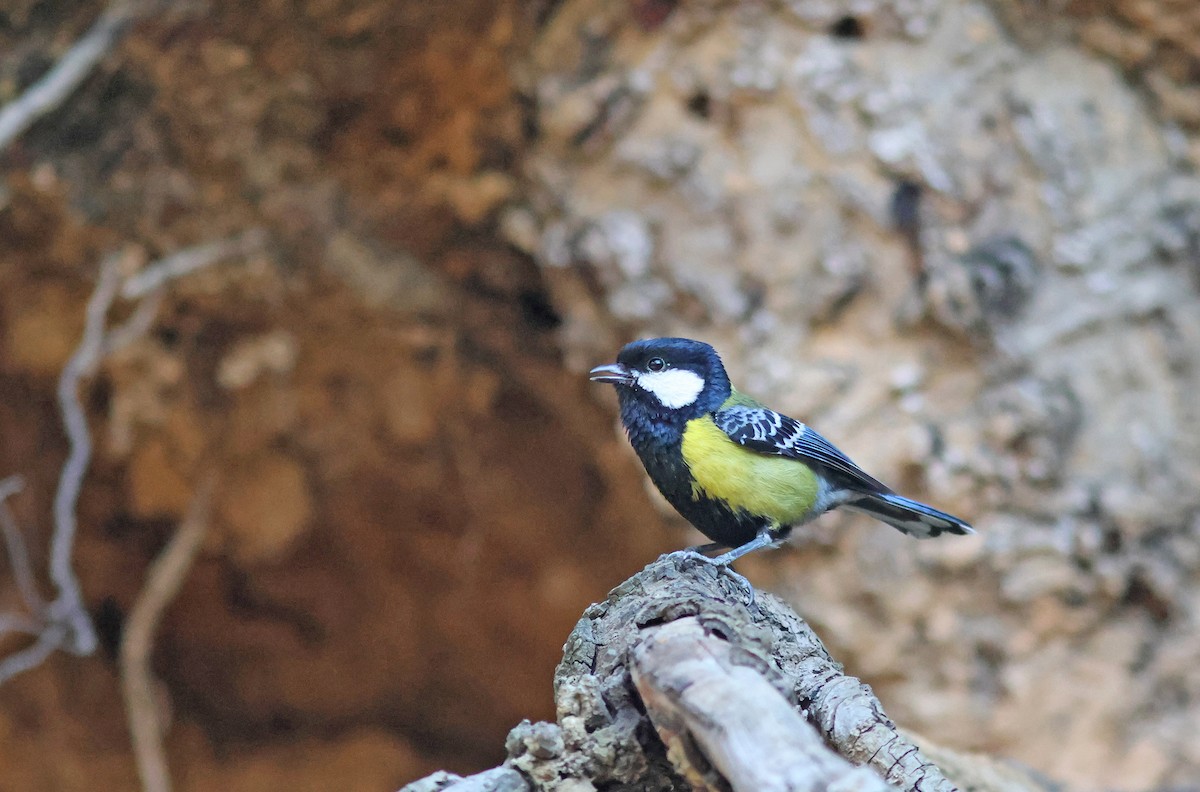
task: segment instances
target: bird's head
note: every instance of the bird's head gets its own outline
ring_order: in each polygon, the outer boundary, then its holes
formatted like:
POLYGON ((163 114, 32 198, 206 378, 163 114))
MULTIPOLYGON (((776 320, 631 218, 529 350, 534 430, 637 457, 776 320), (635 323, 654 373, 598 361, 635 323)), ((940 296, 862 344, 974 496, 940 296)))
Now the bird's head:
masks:
POLYGON ((616 363, 593 368, 589 376, 592 381, 612 383, 616 388, 623 407, 637 405, 653 414, 678 416, 686 420, 717 409, 730 396, 731 386, 720 358, 710 344, 683 338, 653 338, 632 342, 621 349, 616 363))

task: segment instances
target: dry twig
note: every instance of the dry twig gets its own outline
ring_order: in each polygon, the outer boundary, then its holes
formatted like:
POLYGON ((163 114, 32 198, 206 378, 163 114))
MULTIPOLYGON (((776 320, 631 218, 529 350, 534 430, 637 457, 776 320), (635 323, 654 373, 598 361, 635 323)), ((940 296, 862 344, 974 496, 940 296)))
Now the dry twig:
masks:
POLYGON ((57 396, 69 447, 54 500, 49 575, 58 592, 49 603, 41 599, 23 540, 4 500, 20 488, 18 476, 0 481, 0 524, 17 587, 29 614, 0 614, 0 636, 15 632, 37 637, 33 642, 0 661, 0 684, 19 673, 36 666, 58 648, 83 656, 96 651, 98 639, 73 569, 72 557, 77 529, 76 507, 92 454, 92 441, 79 391, 84 380, 93 375, 107 356, 148 332, 161 302, 162 290, 168 282, 231 257, 249 254, 265 245, 266 233, 256 228, 233 238, 186 249, 153 263, 131 278, 123 277, 123 254, 109 254, 101 264, 97 284, 88 302, 83 337, 59 376, 57 396), (108 327, 107 316, 113 304, 121 294, 137 302, 128 320, 114 328, 108 327))
MULTIPOLYGON (((25 606, 32 612, 38 612, 45 605, 37 588, 35 578, 24 539, 7 503, 8 498, 17 493, 24 487, 24 481, 22 477, 16 475, 0 480, 0 524, 10 565, 18 591, 25 606)), ((0 627, 0 635, 5 630, 0 627)))
POLYGON ((186 515, 175 534, 150 567, 145 584, 133 607, 125 624, 120 650, 122 686, 133 748, 144 792, 170 792, 170 777, 162 741, 165 730, 154 695, 154 680, 150 664, 154 635, 163 613, 182 585, 202 544, 208 522, 212 483, 211 478, 200 486, 186 515))
POLYGON ((171 281, 224 260, 241 256, 249 256, 261 250, 266 244, 268 238, 265 229, 252 228, 237 236, 184 249, 166 256, 129 277, 122 286, 121 295, 124 299, 131 300, 141 299, 154 293, 171 281))
POLYGON ((62 469, 54 502, 54 530, 51 542, 50 575, 59 592, 58 598, 51 606, 55 620, 68 625, 70 629, 64 648, 81 655, 92 654, 97 644, 96 633, 82 602, 82 595, 72 567, 71 559, 77 525, 75 511, 84 476, 91 458, 92 445, 85 414, 78 393, 80 381, 94 372, 105 349, 107 313, 116 297, 120 283, 120 261, 118 255, 109 255, 102 264, 98 283, 87 305, 84 335, 78 347, 65 366, 59 378, 57 396, 69 444, 69 453, 62 469))
POLYGON ((890 792, 893 788, 867 769, 855 766, 829 748, 815 729, 773 683, 783 678, 735 645, 708 632, 696 617, 687 617, 646 629, 646 638, 632 649, 632 679, 672 762, 697 790, 719 791, 728 783, 736 792, 819 792, 833 787, 870 792, 890 792))
POLYGON ((140 5, 130 0, 117 0, 105 10, 89 31, 68 50, 56 65, 31 86, 20 96, 0 109, 0 153, 5 150, 38 120, 58 107, 86 78, 100 61, 109 53, 141 11, 140 5))

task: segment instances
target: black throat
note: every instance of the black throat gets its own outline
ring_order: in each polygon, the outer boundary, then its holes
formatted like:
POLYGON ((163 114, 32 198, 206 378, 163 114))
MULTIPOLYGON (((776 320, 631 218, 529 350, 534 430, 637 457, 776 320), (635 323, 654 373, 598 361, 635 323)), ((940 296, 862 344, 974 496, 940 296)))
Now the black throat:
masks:
POLYGON ((723 370, 718 364, 702 392, 692 404, 679 408, 666 408, 651 395, 637 390, 635 386, 617 386, 621 420, 631 444, 654 483, 668 500, 679 508, 681 503, 691 499, 691 475, 682 453, 682 438, 688 422, 703 415, 715 412, 731 394, 731 387, 723 370))
POLYGON ((734 512, 726 503, 693 493, 693 478, 682 452, 682 439, 688 421, 717 409, 728 396, 728 389, 709 410, 707 403, 702 408, 679 410, 655 409, 624 388, 618 388, 622 422, 632 445, 650 478, 665 498, 694 526, 712 540, 729 547, 736 547, 753 539, 763 524, 763 520, 742 511, 734 512))
POLYGON ((621 420, 632 444, 641 457, 644 446, 674 446, 677 452, 687 421, 717 411, 731 394, 731 386, 722 368, 717 364, 711 372, 703 390, 692 404, 677 408, 666 408, 653 396, 632 386, 620 386, 616 387, 619 403, 621 420))

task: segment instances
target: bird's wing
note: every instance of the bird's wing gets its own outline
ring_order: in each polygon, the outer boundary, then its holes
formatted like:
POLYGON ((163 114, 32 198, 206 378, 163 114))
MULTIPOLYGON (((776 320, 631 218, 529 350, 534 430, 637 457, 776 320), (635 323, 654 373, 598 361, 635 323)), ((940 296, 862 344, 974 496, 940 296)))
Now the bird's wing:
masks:
POLYGON ((836 483, 851 489, 877 493, 888 493, 890 489, 864 471, 820 434, 800 422, 760 405, 730 404, 713 414, 714 423, 736 443, 759 453, 783 456, 816 465, 834 474, 836 483))

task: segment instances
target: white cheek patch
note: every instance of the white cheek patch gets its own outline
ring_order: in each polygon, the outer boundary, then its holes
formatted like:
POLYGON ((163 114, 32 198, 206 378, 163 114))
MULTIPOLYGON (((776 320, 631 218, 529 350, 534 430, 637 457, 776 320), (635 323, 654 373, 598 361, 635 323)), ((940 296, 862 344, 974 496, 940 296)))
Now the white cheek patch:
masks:
POLYGON ((638 385, 655 396, 665 407, 673 409, 684 407, 692 404, 704 388, 705 383, 702 377, 689 370, 683 369, 670 369, 665 371, 640 373, 637 377, 638 385))

